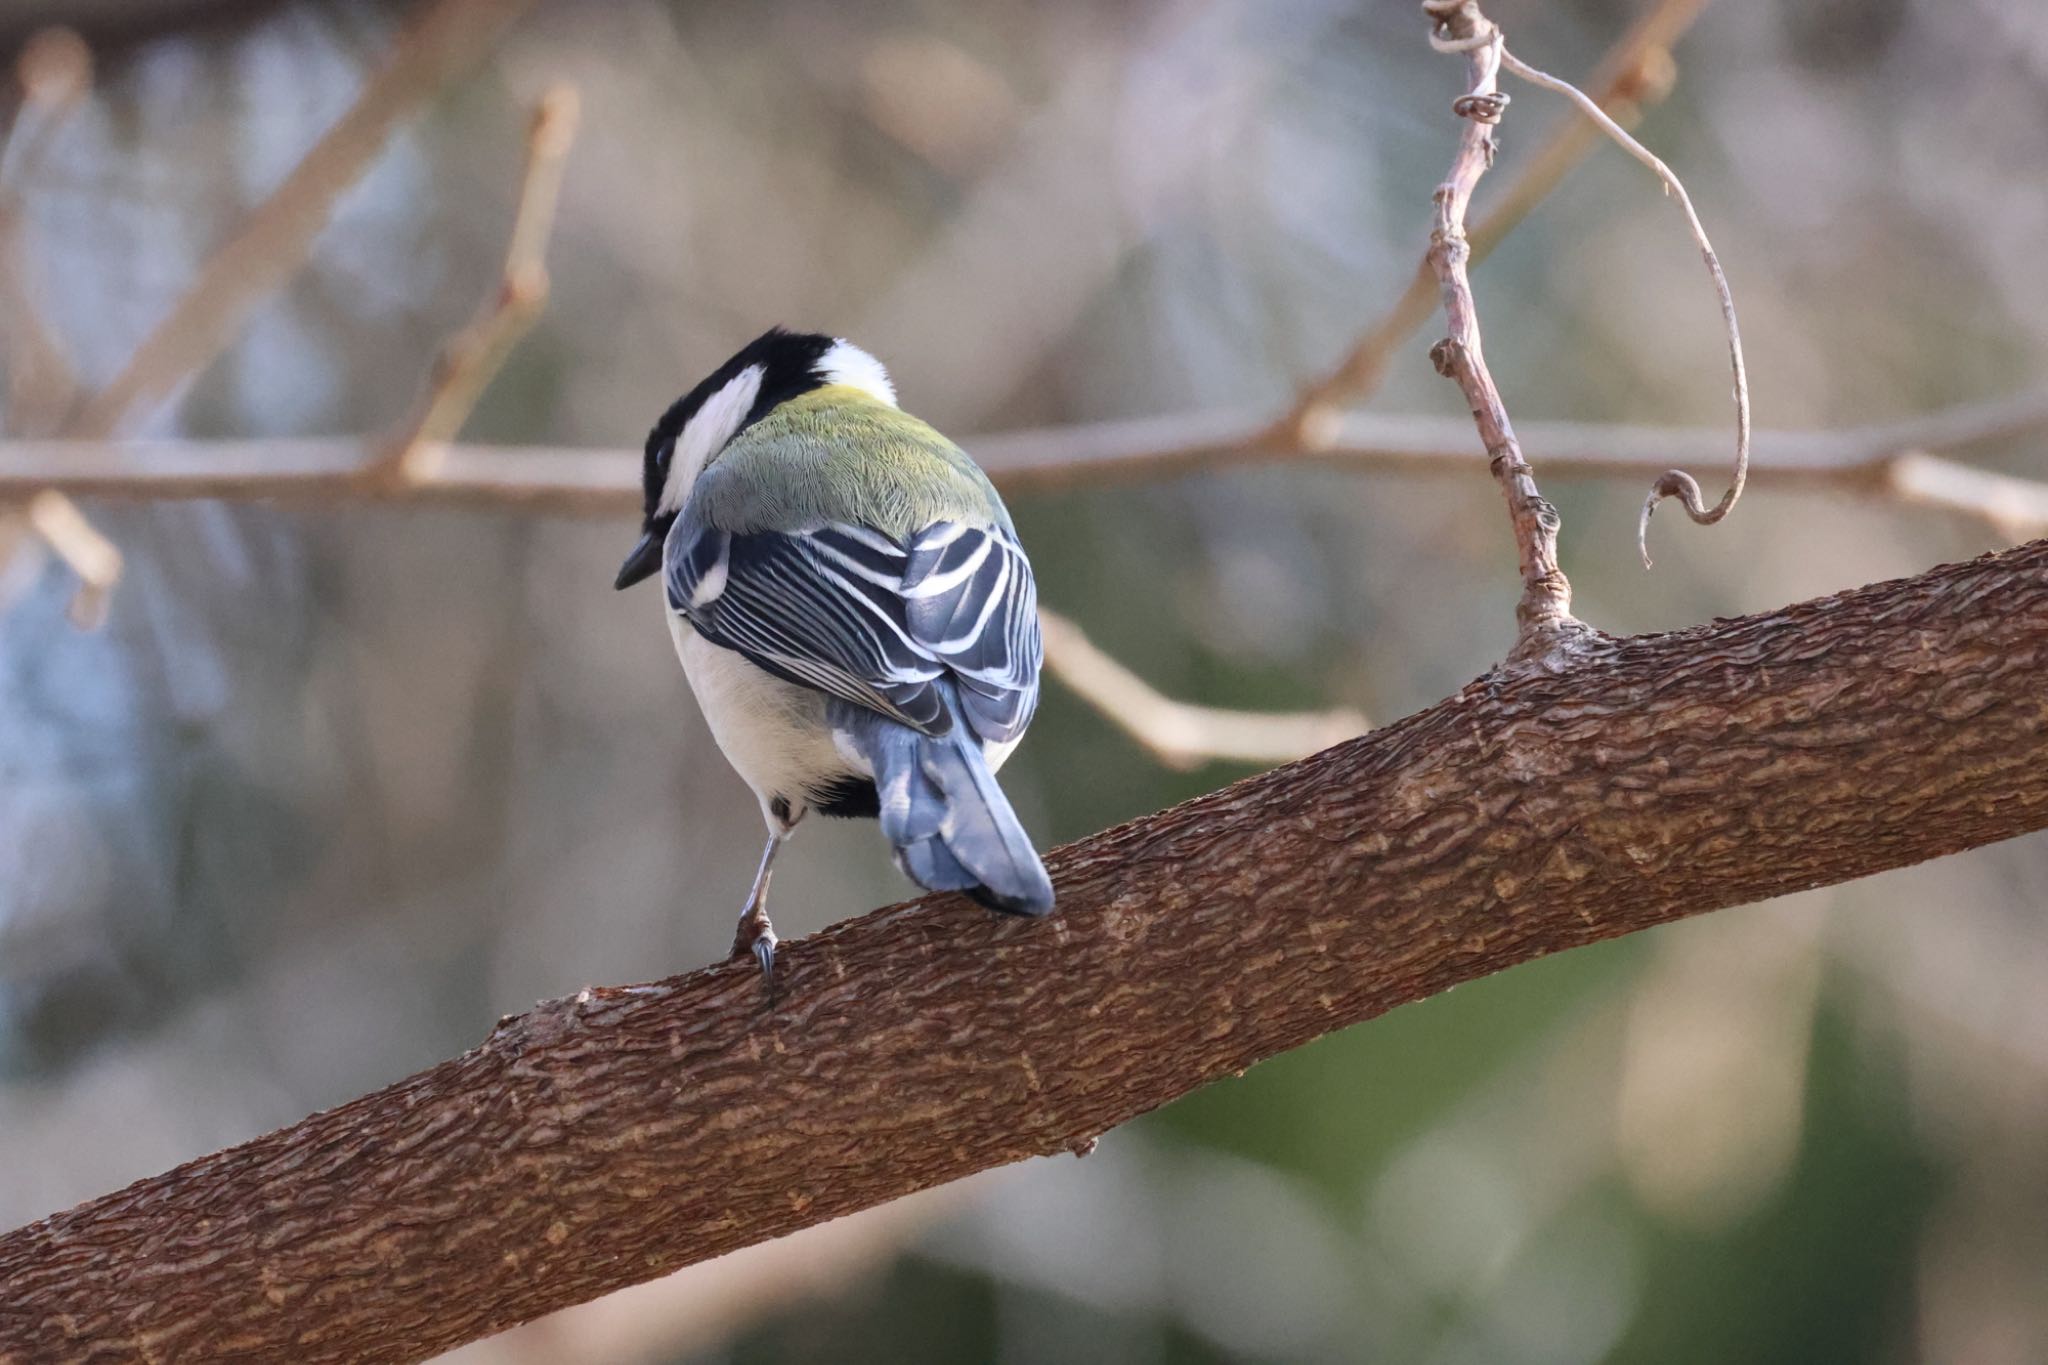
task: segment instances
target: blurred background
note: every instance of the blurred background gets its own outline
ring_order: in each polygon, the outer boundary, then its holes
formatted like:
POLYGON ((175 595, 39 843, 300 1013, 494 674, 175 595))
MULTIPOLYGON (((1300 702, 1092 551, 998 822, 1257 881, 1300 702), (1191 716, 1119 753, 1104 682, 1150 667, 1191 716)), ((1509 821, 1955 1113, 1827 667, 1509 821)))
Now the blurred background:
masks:
MULTIPOLYGON (((672 1277, 463 1350, 461 1361, 2037 1361, 2048 1357, 2048 839, 2039 836, 1849 886, 1711 916, 1528 966, 1321 1041, 1106 1136, 1096 1154, 1003 1170, 672 1277)), ((628 448, 675 396, 771 321, 849 334, 890 364, 907 406, 956 435, 1247 404, 1283 409, 1408 283, 1453 141, 1462 62, 1433 56, 1409 0, 665 3, 537 4, 387 146, 225 356, 137 430, 173 439, 383 432, 409 410, 439 344, 493 288, 540 91, 572 81, 583 103, 549 256, 554 296, 465 429, 477 441, 628 448)), ((653 593, 610 590, 632 520, 448 507, 99 501, 84 510, 128 559, 101 630, 73 627, 74 576, 0 512, 0 1220, 9 1228, 374 1088, 466 1048, 534 999, 686 969, 722 954, 753 866, 759 816, 688 699, 653 593)), ((2026 0, 1775 0, 1709 5, 1676 50, 1678 84, 1640 131, 1689 180, 1740 302, 1760 423, 1812 430, 1883 421, 2032 390, 2048 352, 2048 11, 2026 0)), ((1047 601, 1166 693, 1219 706, 1404 714, 1449 694, 1506 652, 1516 592, 1512 546, 1477 444, 1469 467, 1439 476, 1279 464, 1011 500, 1047 601)), ((87 392, 112 377, 217 246, 346 109, 407 18, 398 4, 0 2, 0 57, 52 22, 83 36, 90 89, 0 161, 10 436, 48 434, 30 326, 87 392)), ((1725 426, 1726 356, 1696 251, 1642 168, 1602 147, 1476 273, 1490 361, 1517 418, 1725 426)), ((2004 543, 1981 521, 1822 487, 1760 483, 1717 529, 1659 519, 1649 575, 1632 547, 1641 480, 1549 482, 1582 617, 1616 633, 1674 628, 1910 572, 2004 543)), ((1063 842, 1242 776, 1227 763, 1172 772, 1056 685, 1004 782, 1042 843, 1063 842)), ((872 827, 816 824, 779 864, 775 918, 790 937, 905 894, 872 827)), ((1586 72, 1651 0, 1494 0, 1517 51, 1563 76, 1586 72)), ((1429 369, 1430 327, 1397 351, 1374 411, 1462 416, 1457 392, 1429 369)), ((1496 180, 1570 114, 1555 97, 1515 89, 1496 180)), ((2037 432, 1969 449, 1979 467, 2048 477, 2037 432)))

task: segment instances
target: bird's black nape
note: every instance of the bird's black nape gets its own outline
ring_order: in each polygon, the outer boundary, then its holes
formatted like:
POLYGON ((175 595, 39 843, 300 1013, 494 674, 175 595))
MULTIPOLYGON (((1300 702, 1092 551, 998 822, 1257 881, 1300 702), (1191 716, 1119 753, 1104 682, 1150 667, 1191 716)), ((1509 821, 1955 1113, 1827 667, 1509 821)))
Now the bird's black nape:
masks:
POLYGON ((660 417, 648 435, 643 458, 643 529, 653 530, 675 445, 688 423, 707 402, 751 366, 762 366, 762 378, 755 400, 734 434, 780 404, 820 386, 824 381, 817 371, 818 363, 835 344, 835 338, 817 333, 797 333, 773 326, 728 359, 672 405, 660 417))
MULTIPOLYGON (((643 534, 616 575, 615 588, 624 589, 652 576, 660 569, 664 543, 686 491, 668 488, 679 441, 684 445, 687 457, 699 462, 716 453, 707 447, 725 442, 780 404, 829 382, 819 368, 838 341, 833 337, 773 327, 731 357, 665 411, 649 433, 643 454, 643 534), (685 435, 706 406, 743 378, 754 387, 746 411, 737 413, 730 397, 704 420, 717 429, 697 435, 694 455, 685 435), (758 378, 747 377, 749 369, 758 370, 758 378)), ((744 396, 744 386, 734 392, 744 396)))

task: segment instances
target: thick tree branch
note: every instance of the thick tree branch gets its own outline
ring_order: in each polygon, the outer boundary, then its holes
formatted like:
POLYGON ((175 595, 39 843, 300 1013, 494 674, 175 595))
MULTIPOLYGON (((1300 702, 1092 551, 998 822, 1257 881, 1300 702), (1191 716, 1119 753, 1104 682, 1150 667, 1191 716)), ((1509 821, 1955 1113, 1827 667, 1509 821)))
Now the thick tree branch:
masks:
POLYGON ((1558 667, 1497 670, 1437 706, 1312 758, 1069 846, 1050 859, 1064 909, 1046 922, 1006 921, 950 896, 882 910, 785 947, 787 974, 771 1007, 750 967, 723 964, 650 986, 588 991, 507 1020, 474 1052, 285 1130, 195 1162, 0 1238, 0 1358, 411 1360, 681 1266, 1008 1161, 1067 1150, 1201 1085, 1333 1030, 1519 962, 1704 911, 1858 877, 2048 826, 2048 541, 1766 614, 1660 636, 1603 642, 1558 667))

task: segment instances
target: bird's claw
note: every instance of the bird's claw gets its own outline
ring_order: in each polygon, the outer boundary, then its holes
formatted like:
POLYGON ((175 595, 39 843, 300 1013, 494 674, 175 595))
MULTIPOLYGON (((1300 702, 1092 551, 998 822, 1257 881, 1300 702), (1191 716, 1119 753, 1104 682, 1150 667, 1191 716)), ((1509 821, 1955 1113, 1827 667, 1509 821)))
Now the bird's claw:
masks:
POLYGON ((737 957, 750 953, 759 965, 765 983, 772 993, 774 985, 774 967, 779 940, 767 916, 757 911, 751 911, 740 918, 732 954, 737 957))

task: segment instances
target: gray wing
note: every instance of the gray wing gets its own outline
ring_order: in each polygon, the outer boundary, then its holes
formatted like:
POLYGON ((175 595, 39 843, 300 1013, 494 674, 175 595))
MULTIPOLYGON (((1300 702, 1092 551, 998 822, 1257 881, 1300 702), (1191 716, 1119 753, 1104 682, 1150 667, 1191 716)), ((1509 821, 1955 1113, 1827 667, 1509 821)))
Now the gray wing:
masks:
POLYGON ((946 734, 952 723, 943 683, 952 682, 966 721, 980 739, 1001 743, 1020 737, 1035 708, 1041 652, 1035 593, 1030 567, 1013 538, 1000 528, 938 522, 903 544, 867 527, 833 523, 802 532, 729 532, 680 522, 665 551, 667 600, 711 643, 736 650, 774 675, 890 717, 927 735, 946 734))

